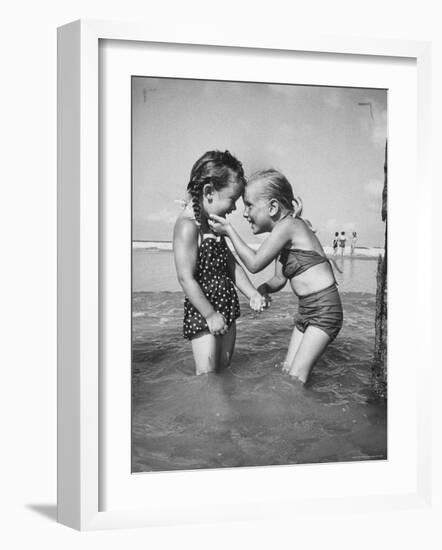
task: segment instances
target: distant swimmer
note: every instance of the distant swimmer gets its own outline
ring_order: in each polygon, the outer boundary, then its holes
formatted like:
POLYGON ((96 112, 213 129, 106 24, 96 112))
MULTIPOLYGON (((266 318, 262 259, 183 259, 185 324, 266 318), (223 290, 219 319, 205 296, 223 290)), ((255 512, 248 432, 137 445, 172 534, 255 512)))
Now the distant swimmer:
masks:
POLYGON ((351 254, 353 255, 356 247, 357 237, 357 233, 355 231, 352 233, 351 246, 351 254))
POLYGON ((338 249, 339 237, 339 233, 337 232, 335 232, 335 235, 332 243, 333 251, 333 255, 337 255, 338 249))
POLYGON ((343 256, 345 251, 346 241, 345 231, 341 231, 341 233, 339 237, 339 246, 341 250, 341 256, 343 256))

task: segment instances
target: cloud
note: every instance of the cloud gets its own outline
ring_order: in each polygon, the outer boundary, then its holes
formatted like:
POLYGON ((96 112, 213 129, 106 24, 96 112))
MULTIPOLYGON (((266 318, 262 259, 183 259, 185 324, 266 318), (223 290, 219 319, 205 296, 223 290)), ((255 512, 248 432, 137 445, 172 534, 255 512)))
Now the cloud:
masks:
POLYGON ((334 218, 333 218, 326 221, 325 226, 326 227, 328 231, 336 231, 338 226, 338 223, 336 219, 334 218))
POLYGON ((347 222, 342 225, 344 232, 350 232, 354 230, 355 230, 356 226, 357 225, 353 222, 347 222))
POLYGON ((370 198, 375 199, 380 199, 382 196, 383 187, 384 183, 382 180, 378 179, 370 179, 368 182, 363 185, 363 189, 364 191, 370 198))
POLYGON ((162 209, 162 210, 155 213, 149 214, 144 217, 145 221, 156 222, 160 222, 164 223, 171 224, 175 223, 177 217, 177 213, 171 211, 166 209, 162 209))

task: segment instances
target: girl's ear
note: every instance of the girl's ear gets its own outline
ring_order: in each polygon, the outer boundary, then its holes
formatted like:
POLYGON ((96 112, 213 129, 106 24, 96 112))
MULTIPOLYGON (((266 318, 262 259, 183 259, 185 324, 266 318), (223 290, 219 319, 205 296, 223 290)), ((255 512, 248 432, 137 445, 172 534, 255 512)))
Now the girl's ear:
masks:
POLYGON ((212 198, 214 190, 213 185, 210 183, 208 183, 203 186, 203 188, 202 193, 203 197, 208 198, 206 199, 212 198))
POLYGON ((270 216, 274 216, 277 215, 280 210, 280 206, 277 200, 275 199, 271 199, 269 202, 269 214, 270 216))

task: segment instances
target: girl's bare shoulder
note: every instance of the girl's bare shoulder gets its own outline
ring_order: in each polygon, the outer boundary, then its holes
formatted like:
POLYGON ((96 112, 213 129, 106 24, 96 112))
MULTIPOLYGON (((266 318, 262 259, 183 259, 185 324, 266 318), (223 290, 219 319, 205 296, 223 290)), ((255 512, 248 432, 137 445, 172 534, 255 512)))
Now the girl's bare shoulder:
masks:
POLYGON ((309 225, 304 219, 300 218, 292 218, 292 226, 293 230, 292 237, 292 247, 296 248, 317 250, 319 253, 322 249, 322 248, 315 234, 309 225))
POLYGON ((293 217, 289 216, 277 222, 271 231, 271 235, 268 239, 273 242, 284 247, 291 247, 295 233, 296 235, 295 221, 293 217))
POLYGON ((186 240, 197 240, 199 230, 194 218, 185 210, 183 210, 178 217, 175 223, 174 232, 174 240, 178 239, 177 238, 186 240))
POLYGON ((299 218, 295 218, 292 216, 290 216, 282 220, 280 224, 281 230, 288 234, 292 238, 299 237, 304 234, 305 230, 305 225, 303 221, 299 218))

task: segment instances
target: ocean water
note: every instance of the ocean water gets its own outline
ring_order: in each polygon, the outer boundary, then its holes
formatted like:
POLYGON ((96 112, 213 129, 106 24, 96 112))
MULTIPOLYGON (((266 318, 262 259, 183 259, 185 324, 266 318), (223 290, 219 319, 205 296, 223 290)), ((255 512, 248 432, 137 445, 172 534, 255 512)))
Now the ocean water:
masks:
POLYGON ((237 340, 232 365, 223 372, 195 377, 190 344, 182 338, 183 294, 177 285, 171 253, 137 250, 134 254, 133 276, 132 453, 132 471, 139 472, 272 465, 378 460, 387 459, 387 401, 377 399, 371 387, 371 368, 374 346, 375 292, 376 260, 343 258, 338 276, 345 317, 343 329, 314 368, 308 386, 303 389, 280 370, 293 327, 293 318, 297 310, 297 300, 290 291, 274 294, 271 308, 261 314, 252 313, 241 297, 242 314, 237 323, 237 340))
MULTIPOLYGON (((133 249, 133 292, 145 291, 149 292, 174 291, 182 291, 177 279, 172 251, 156 249, 141 249, 133 249)), ((376 282, 377 257, 361 256, 356 257, 346 256, 342 257, 338 256, 334 258, 337 268, 333 269, 341 292, 355 291, 375 293, 376 282)), ((274 269, 274 262, 260 273, 255 275, 250 275, 251 280, 257 286, 272 276, 274 269)), ((289 285, 281 292, 291 292, 289 285)))

